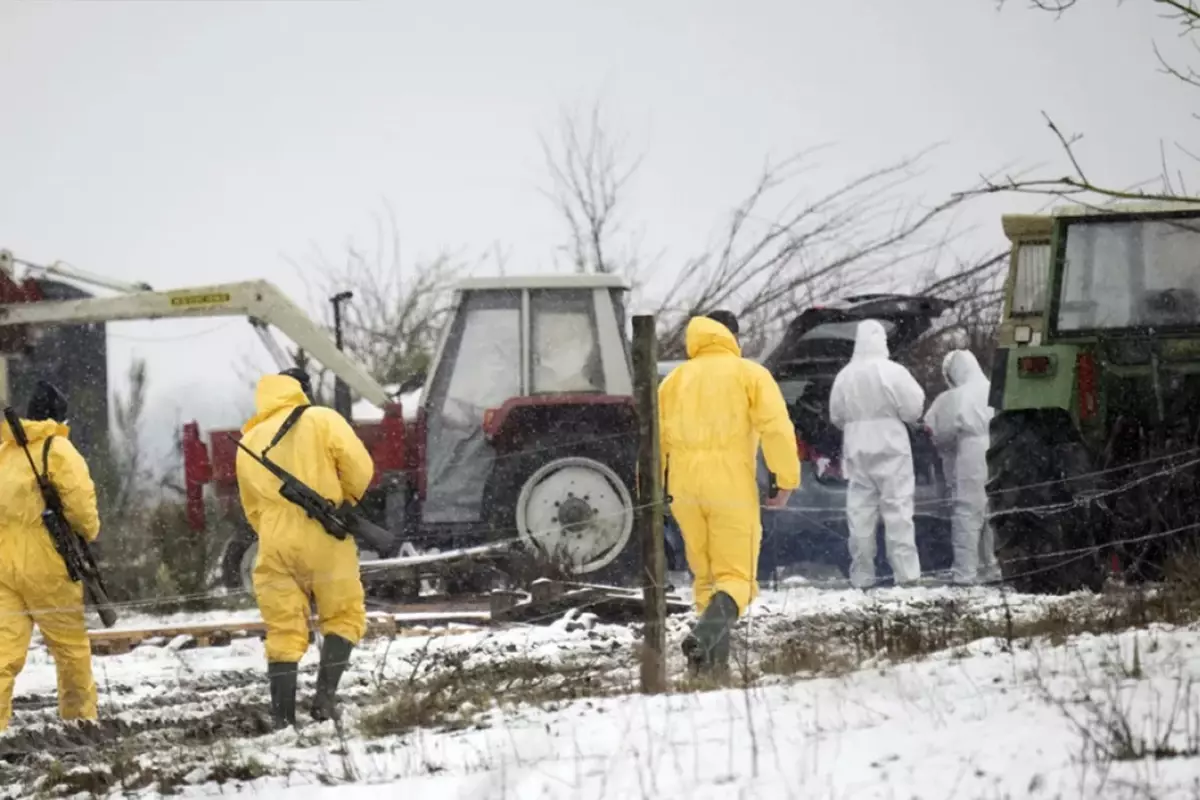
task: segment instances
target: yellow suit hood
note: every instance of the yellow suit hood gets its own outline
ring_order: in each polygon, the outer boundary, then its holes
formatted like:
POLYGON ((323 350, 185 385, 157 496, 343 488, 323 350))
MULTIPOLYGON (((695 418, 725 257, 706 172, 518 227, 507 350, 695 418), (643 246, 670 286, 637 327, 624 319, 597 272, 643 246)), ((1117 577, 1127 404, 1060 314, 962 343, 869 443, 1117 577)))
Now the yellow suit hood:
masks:
POLYGON ((733 334, 722 324, 706 317, 695 317, 690 320, 686 329, 686 349, 689 359, 703 354, 724 352, 740 357, 742 353, 739 345, 733 334))
POLYGON ((288 409, 310 404, 298 381, 286 375, 267 375, 260 380, 256 389, 255 401, 256 413, 242 426, 242 433, 245 434, 281 409, 288 409))

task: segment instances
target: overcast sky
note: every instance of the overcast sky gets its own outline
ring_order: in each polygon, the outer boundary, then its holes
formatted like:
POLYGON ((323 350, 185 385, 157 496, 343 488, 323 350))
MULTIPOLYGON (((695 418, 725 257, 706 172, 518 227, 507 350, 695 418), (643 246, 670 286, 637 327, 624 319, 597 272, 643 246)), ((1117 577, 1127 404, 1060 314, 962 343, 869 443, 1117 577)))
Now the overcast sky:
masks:
MULTIPOLYGON (((608 124, 644 156, 626 214, 645 231, 646 248, 665 251, 664 270, 701 248, 752 183, 765 158, 831 142, 815 184, 830 183, 945 140, 915 192, 929 201, 1005 164, 1064 166, 1039 114, 1045 108, 1067 129, 1087 133, 1080 154, 1119 184, 1155 175, 1160 138, 1186 139, 1195 124, 1186 90, 1157 74, 1151 41, 1178 49, 1177 31, 1144 3, 1093 0, 1058 22, 1014 0, 1001 12, 992 0, 840 0, 836 2, 667 0, 406 2, 382 0, 239 2, 8 2, 0 3, 0 245, 31 261, 63 260, 92 272, 166 288, 265 277, 303 301, 305 285, 288 262, 315 244, 334 252, 351 236, 368 237, 385 200, 394 208, 410 259, 450 248, 475 255, 498 245, 509 253, 509 271, 547 270, 564 233, 553 209, 537 190, 546 183, 537 134, 552 129, 560 108, 602 100, 608 124)), ((115 388, 134 355, 149 360, 153 431, 165 432, 178 416, 211 425, 240 425, 248 396, 235 369, 247 352, 270 361, 244 320, 111 324, 109 372, 115 388)), ((983 251, 1002 242, 997 213, 1030 205, 1011 198, 972 210, 967 246, 983 251)))

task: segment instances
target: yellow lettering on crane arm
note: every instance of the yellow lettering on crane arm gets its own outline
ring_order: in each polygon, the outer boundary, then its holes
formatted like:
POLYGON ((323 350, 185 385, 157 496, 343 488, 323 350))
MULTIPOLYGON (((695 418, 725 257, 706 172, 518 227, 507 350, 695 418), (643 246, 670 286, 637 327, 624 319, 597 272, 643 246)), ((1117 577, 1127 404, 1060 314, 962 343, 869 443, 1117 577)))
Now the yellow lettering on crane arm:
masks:
POLYGON ((169 299, 170 305, 174 307, 187 306, 214 306, 228 304, 231 299, 231 294, 222 292, 202 293, 197 294, 189 293, 172 294, 169 299))

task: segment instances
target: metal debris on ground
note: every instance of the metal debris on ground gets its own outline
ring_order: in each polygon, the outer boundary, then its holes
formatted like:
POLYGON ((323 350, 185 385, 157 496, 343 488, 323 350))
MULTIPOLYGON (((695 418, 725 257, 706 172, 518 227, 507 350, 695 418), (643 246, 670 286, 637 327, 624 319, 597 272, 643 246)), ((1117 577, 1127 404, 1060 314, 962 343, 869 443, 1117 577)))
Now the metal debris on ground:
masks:
MULTIPOLYGON (((641 589, 571 582, 567 583, 543 579, 532 582, 529 592, 515 591, 497 591, 492 593, 491 618, 492 622, 550 622, 573 609, 585 610, 605 623, 624 624, 641 621, 644 615, 644 603, 641 589)), ((692 607, 677 595, 669 594, 667 598, 667 614, 684 613, 692 607)))

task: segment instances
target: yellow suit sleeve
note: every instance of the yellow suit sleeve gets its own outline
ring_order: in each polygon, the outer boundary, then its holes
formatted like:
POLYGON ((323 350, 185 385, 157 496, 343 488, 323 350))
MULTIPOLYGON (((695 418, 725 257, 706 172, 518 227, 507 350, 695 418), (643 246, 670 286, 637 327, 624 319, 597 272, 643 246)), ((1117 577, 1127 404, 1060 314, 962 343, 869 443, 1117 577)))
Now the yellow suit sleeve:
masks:
POLYGON ((795 490, 800 484, 800 468, 794 427, 781 391, 774 379, 766 369, 752 362, 746 362, 752 383, 750 395, 751 424, 761 438, 761 446, 768 469, 775 474, 778 487, 785 491, 795 490))
POLYGON ((370 484, 375 469, 373 460, 369 452, 350 424, 341 416, 335 412, 320 415, 327 428, 327 440, 330 453, 334 460, 344 498, 353 503, 360 501, 370 484))
POLYGON ((55 437, 51 443, 48 462, 50 480, 59 493, 67 521, 73 530, 89 542, 96 539, 100 531, 100 524, 95 487, 85 460, 72 443, 63 437, 55 437))
POLYGON ((239 449, 235 458, 235 468, 240 502, 248 523, 253 531, 257 534, 259 533, 259 520, 260 514, 258 494, 250 489, 250 482, 245 473, 247 469, 257 465, 244 453, 239 449))

